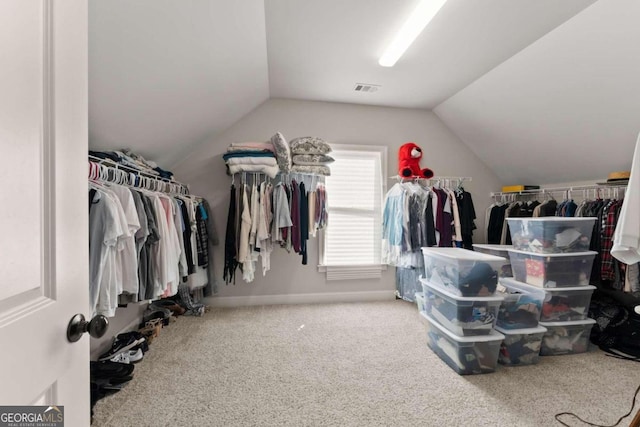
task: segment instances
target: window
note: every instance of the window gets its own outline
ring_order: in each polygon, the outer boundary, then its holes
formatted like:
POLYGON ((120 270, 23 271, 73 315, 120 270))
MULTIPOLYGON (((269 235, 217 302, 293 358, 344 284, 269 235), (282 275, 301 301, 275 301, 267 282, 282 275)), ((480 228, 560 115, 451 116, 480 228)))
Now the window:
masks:
POLYGON ((386 147, 375 146, 341 145, 333 144, 331 156, 336 160, 331 165, 331 175, 326 180, 328 199, 328 226, 324 231, 321 243, 321 271, 326 271, 328 279, 368 278, 380 277, 381 265, 382 203, 385 187, 383 173, 386 169, 386 147))

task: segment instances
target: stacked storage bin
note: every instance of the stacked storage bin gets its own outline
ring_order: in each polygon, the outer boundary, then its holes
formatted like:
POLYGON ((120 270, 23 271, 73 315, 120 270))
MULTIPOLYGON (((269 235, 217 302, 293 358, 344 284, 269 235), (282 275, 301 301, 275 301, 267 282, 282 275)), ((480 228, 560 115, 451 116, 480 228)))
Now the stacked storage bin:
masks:
POLYGON ((425 309, 421 314, 426 320, 429 326, 428 346, 458 374, 476 374, 493 372, 496 366, 499 348, 504 336, 493 329, 495 324, 502 297, 495 295, 499 268, 507 262, 504 258, 484 254, 458 248, 422 248, 425 264, 425 278, 420 278, 423 290, 425 309))
POLYGON ((590 331, 595 321, 587 318, 587 314, 594 286, 588 286, 593 262, 597 252, 588 251, 595 218, 543 217, 545 218, 507 218, 514 247, 509 253, 512 268, 515 280, 544 289, 546 293, 540 317, 540 325, 547 329, 543 337, 539 355, 551 355, 570 354, 586 352, 588 347, 590 331))
POLYGON ((507 262, 503 264, 498 272, 500 277, 513 277, 513 275, 508 251, 514 247, 511 245, 487 244, 473 244, 473 248, 475 251, 487 254, 504 258, 507 262))
POLYGON ((511 278, 501 278, 496 292, 504 298, 499 310, 496 326, 496 330, 503 334, 505 338, 501 345, 498 362, 505 365, 528 365, 538 363, 539 356, 543 335, 548 331, 545 327, 538 325, 546 295, 545 290, 519 282, 511 278))

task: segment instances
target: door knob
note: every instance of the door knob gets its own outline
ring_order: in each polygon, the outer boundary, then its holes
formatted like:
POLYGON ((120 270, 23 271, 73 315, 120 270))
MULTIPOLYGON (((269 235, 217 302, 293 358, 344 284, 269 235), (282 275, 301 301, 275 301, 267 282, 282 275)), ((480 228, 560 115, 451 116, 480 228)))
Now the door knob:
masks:
POLYGON ((84 332, 89 332, 91 337, 98 338, 104 336, 108 329, 109 323, 107 318, 102 315, 97 315, 92 318, 90 322, 87 322, 85 318, 82 314, 77 314, 73 316, 68 325, 67 332, 67 338, 69 342, 75 342, 79 340, 84 332))

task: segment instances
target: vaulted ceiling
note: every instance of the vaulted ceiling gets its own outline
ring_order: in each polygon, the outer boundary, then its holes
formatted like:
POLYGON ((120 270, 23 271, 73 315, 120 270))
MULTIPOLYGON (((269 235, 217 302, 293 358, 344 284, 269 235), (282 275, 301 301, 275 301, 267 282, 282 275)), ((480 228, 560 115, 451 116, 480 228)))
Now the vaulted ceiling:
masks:
POLYGON ((394 68, 379 67, 377 59, 418 0, 245 0, 241 1, 201 0, 174 1, 166 0, 96 0, 90 2, 89 29, 90 146, 94 148, 128 147, 169 167, 186 156, 193 147, 210 137, 219 134, 268 98, 288 98, 431 109, 505 182, 557 182, 606 176, 607 171, 627 168, 636 133, 640 130, 640 44, 640 3, 635 0, 449 0, 394 68), (380 85, 376 92, 355 93, 355 83, 380 85))

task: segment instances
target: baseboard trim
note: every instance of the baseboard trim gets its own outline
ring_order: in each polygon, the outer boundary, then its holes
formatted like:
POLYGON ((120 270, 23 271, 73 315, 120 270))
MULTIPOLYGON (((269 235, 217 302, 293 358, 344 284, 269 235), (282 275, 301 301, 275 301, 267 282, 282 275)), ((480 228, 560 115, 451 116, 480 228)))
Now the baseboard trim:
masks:
POLYGON ((264 305, 299 304, 329 303, 352 302, 388 301, 395 299, 395 291, 390 290, 388 291, 345 292, 323 293, 297 294, 267 295, 237 296, 239 297, 209 297, 205 299, 205 304, 215 307, 234 307, 264 305))

